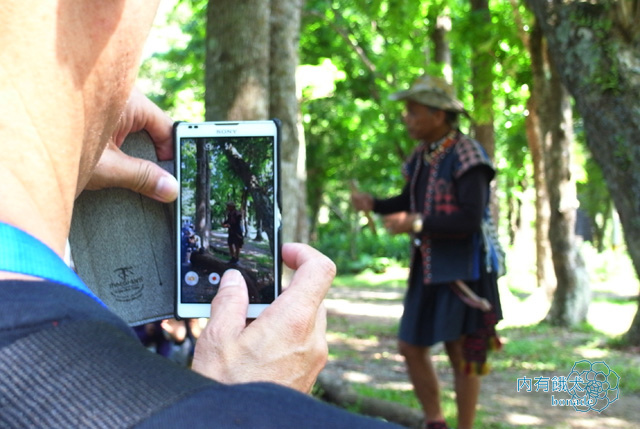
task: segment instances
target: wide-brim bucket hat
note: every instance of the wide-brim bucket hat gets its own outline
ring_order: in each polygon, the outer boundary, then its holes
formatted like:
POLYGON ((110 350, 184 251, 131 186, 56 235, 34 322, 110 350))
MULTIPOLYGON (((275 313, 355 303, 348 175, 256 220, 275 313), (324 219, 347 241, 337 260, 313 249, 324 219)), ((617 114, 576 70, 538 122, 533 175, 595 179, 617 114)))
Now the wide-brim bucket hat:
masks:
POLYGON ((456 98, 454 87, 441 78, 428 75, 423 75, 415 81, 409 89, 393 93, 389 98, 396 101, 403 100, 410 100, 428 106, 447 111, 467 114, 462 102, 456 98))

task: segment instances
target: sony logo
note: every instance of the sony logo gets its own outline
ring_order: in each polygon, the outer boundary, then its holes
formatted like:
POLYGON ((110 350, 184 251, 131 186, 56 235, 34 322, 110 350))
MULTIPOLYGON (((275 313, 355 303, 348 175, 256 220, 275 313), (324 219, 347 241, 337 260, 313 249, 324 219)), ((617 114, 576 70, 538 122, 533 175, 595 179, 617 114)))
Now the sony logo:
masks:
POLYGON ((236 134, 237 132, 237 130, 231 129, 219 129, 215 131, 217 135, 224 134, 226 135, 231 134, 236 134))

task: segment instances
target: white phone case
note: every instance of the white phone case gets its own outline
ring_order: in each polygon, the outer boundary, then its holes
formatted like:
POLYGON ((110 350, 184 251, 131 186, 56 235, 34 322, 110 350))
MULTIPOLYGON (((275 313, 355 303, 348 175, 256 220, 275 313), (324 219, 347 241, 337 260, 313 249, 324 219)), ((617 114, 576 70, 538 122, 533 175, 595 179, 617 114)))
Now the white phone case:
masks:
POLYGON ((281 263, 280 246, 279 159, 279 123, 275 121, 177 123, 174 128, 176 153, 176 177, 180 185, 180 194, 176 204, 176 316, 180 318, 210 317, 210 302, 217 292, 222 276, 227 269, 239 270, 246 282, 250 302, 247 317, 255 318, 280 294, 281 263))

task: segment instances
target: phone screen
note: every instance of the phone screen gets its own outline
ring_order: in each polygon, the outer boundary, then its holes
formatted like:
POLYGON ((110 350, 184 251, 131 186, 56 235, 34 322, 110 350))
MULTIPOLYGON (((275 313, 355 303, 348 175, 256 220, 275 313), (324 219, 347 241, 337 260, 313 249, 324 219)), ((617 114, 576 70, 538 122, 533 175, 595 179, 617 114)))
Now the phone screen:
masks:
POLYGON ((230 268, 239 270, 246 282, 250 305, 248 317, 254 317, 278 295, 280 285, 279 242, 280 210, 277 203, 278 185, 277 127, 273 121, 252 121, 254 122, 178 124, 176 128, 176 143, 179 147, 177 160, 180 191, 176 216, 179 222, 179 255, 177 313, 178 317, 208 317, 210 302, 217 293, 223 273, 230 268))

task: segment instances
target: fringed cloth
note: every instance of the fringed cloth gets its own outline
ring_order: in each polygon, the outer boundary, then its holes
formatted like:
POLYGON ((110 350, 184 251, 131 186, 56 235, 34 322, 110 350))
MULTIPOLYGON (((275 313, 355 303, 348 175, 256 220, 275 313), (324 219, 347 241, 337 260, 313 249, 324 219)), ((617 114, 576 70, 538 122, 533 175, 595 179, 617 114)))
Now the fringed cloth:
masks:
MULTIPOLYGON (((489 309, 484 309, 482 320, 483 325, 474 332, 466 335, 463 341, 463 355, 462 370, 465 374, 480 375, 487 375, 490 371, 490 367, 487 361, 489 351, 501 350, 502 344, 497 334, 495 327, 498 321, 495 310, 491 308, 489 309)), ((451 284, 451 287, 460 298, 468 305, 477 308, 481 308, 481 303, 479 303, 476 296, 470 297, 466 294, 455 284, 451 284)))

